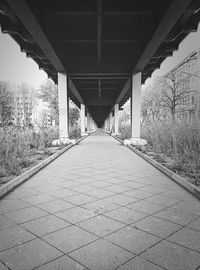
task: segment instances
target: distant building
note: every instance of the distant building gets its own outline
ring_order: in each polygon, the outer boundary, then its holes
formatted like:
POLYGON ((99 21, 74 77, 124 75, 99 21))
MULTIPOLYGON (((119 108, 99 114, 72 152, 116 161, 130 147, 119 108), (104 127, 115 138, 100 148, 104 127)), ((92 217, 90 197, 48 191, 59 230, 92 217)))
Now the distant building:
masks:
POLYGON ((24 126, 33 125, 34 122, 33 117, 33 111, 36 104, 35 90, 34 92, 33 89, 28 88, 26 84, 23 84, 14 91, 15 101, 15 114, 14 121, 17 125, 24 126))
POLYGON ((46 127, 51 126, 55 124, 53 120, 52 118, 51 120, 50 112, 47 104, 45 104, 42 100, 37 98, 36 91, 31 87, 24 83, 16 88, 14 92, 15 100, 15 110, 14 123, 21 126, 32 126, 35 128, 46 127))
POLYGON ((198 51, 193 52, 189 55, 180 63, 173 69, 168 73, 172 73, 174 77, 179 83, 177 83, 177 87, 179 87, 182 91, 186 90, 186 93, 181 101, 180 99, 176 108, 176 113, 177 117, 183 118, 190 121, 191 120, 195 118, 199 118, 200 120, 200 50, 198 51))

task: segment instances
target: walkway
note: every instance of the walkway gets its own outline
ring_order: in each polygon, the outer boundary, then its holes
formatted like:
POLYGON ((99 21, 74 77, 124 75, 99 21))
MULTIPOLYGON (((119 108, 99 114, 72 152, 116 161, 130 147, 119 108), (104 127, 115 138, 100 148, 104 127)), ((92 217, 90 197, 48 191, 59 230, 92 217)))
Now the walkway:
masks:
POLYGON ((64 154, 44 169, 0 201, 0 269, 25 270, 33 269, 44 270, 81 270, 85 269, 96 270, 157 270, 161 269, 180 270, 200 269, 200 202, 152 166, 109 136, 99 132, 87 138, 64 154))

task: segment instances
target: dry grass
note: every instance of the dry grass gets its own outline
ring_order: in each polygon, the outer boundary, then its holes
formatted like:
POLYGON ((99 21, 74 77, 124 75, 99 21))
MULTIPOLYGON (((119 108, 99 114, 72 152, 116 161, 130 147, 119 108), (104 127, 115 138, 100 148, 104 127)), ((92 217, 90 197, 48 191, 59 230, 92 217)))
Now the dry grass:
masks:
POLYGON ((7 177, 11 175, 19 175, 24 167, 27 167, 36 161, 34 157, 38 152, 38 151, 42 151, 43 155, 46 155, 45 149, 51 146, 51 142, 58 137, 58 130, 54 128, 42 129, 36 132, 32 129, 28 128, 21 128, 10 126, 0 128, 0 177, 7 177))
POLYGON ((187 176, 195 178, 195 184, 200 185, 200 121, 194 121, 189 123, 184 121, 170 121, 168 122, 159 122, 153 123, 148 126, 143 128, 142 133, 143 137, 147 140, 150 147, 156 154, 155 158, 159 159, 163 159, 162 162, 166 164, 169 168, 176 172, 183 172, 187 176))

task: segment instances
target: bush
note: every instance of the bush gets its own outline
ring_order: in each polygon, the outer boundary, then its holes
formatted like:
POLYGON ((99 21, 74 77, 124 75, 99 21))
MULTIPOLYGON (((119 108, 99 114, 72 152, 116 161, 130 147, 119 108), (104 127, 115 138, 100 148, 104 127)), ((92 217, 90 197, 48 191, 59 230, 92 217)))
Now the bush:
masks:
POLYGON ((131 137, 131 125, 129 124, 124 124, 120 123, 119 128, 120 135, 120 139, 124 140, 125 139, 130 139, 131 137))
POLYGON ((173 169, 184 171, 188 175, 199 179, 200 175, 200 121, 194 121, 192 122, 178 121, 175 122, 171 121, 168 122, 157 122, 153 123, 148 126, 144 127, 142 131, 142 136, 146 139, 148 143, 156 154, 163 154, 168 157, 173 161, 173 169))
POLYGON ((42 150, 48 147, 52 146, 52 141, 58 137, 58 128, 51 128, 41 129, 37 131, 37 132, 30 128, 21 128, 13 126, 0 127, 0 177, 12 175, 19 175, 21 171, 21 168, 25 167, 31 164, 33 161, 30 157, 33 152, 37 150, 42 150))
POLYGON ((81 130, 79 126, 77 125, 73 126, 72 126, 70 130, 69 135, 70 139, 77 139, 81 137, 81 130))

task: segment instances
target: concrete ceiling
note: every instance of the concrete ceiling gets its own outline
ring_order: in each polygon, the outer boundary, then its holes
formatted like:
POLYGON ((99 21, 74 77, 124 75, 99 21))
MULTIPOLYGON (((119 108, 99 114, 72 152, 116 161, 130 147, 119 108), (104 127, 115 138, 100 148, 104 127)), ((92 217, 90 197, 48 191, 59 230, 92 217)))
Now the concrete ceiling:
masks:
POLYGON ((154 70, 159 67, 164 59, 178 49, 178 45, 189 32, 196 31, 200 17, 200 0, 125 0, 121 1, 115 0, 59 0, 55 1, 43 0, 39 1, 27 0, 0 0, 0 23, 3 32, 8 33, 19 43, 21 50, 25 52, 38 63, 39 67, 47 72, 48 76, 57 82, 57 72, 68 72, 69 97, 78 105, 83 102, 98 125, 101 126, 114 104, 119 103, 121 107, 130 96, 131 79, 132 73, 142 72, 142 82, 151 75, 154 70))

